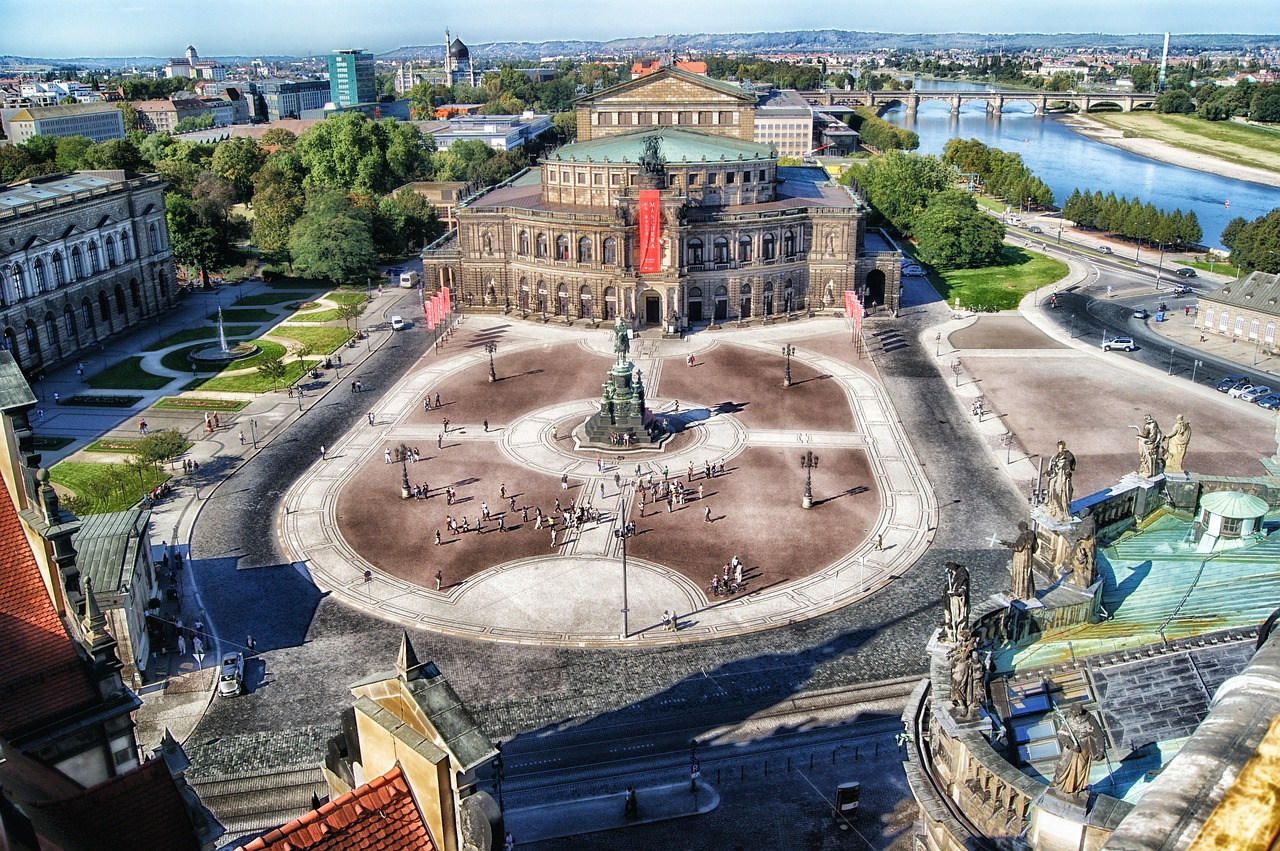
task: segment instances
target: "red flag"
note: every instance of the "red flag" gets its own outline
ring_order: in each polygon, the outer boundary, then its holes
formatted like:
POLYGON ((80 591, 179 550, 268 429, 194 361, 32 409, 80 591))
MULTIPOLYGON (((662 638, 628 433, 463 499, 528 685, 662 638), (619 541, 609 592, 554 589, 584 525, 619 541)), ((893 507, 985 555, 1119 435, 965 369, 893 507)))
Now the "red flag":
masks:
POLYGON ((856 331, 861 334, 864 314, 864 309, 857 295, 856 291, 849 290, 845 291, 846 311, 849 316, 854 320, 856 331))
POLYGON ((433 295, 425 304, 427 317, 428 329, 436 329, 438 322, 437 308, 438 300, 437 295, 433 295))
POLYGON ((451 292, 449 288, 445 287, 441 289, 442 296, 443 312, 445 316, 452 311, 452 307, 451 292))

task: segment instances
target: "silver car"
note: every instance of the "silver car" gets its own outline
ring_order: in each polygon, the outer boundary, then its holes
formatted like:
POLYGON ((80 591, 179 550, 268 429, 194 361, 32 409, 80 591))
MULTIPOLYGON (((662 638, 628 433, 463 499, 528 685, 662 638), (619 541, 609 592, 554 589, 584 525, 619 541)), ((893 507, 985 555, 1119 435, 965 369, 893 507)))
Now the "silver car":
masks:
POLYGON ((1270 387, 1265 385, 1254 385, 1253 387, 1240 394, 1240 399, 1247 402, 1255 403, 1272 392, 1270 387))
POLYGON ((218 686, 218 694, 223 697, 234 697, 243 693, 244 659, 242 653, 229 653, 222 656, 218 686))

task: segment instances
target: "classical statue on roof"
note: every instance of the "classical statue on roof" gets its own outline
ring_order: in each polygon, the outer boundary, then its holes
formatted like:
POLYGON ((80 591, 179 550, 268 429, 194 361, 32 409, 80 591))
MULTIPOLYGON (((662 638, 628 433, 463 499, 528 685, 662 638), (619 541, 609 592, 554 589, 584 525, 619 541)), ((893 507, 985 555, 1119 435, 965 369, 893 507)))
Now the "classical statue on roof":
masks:
POLYGON ((638 161, 643 174, 656 175, 662 175, 665 171, 665 162, 660 149, 660 139, 655 135, 648 135, 642 141, 642 150, 638 161))

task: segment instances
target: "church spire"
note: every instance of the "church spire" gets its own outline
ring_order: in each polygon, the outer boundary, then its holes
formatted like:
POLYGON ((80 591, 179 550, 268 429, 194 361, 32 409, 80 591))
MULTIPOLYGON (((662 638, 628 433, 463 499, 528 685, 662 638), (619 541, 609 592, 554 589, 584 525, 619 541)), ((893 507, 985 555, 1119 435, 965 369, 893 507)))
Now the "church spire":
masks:
POLYGON ((417 656, 407 631, 403 631, 396 667, 398 675, 403 679, 407 680, 416 678, 421 664, 417 656))

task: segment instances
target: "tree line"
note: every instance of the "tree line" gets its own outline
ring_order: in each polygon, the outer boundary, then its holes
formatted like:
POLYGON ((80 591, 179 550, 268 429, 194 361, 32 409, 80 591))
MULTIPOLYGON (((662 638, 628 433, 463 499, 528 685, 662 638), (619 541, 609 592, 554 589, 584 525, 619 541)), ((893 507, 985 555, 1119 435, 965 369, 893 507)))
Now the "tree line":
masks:
POLYGON ((860 142, 883 152, 891 150, 917 150, 921 141, 915 132, 894 125, 880 117, 872 107, 855 107, 855 116, 852 120, 854 125, 853 129, 859 133, 860 142))
POLYGON ((1063 218, 1073 221, 1077 226, 1099 230, 1142 242, 1175 245, 1181 247, 1198 244, 1203 237, 1202 230, 1194 211, 1183 212, 1179 209, 1169 213, 1135 197, 1131 199, 1109 193, 1081 191, 1077 189, 1065 201, 1061 211, 1063 218))
POLYGON ((1008 204, 1019 207, 1050 207, 1053 203, 1053 194, 1049 187, 1025 166, 1020 155, 988 146, 975 139, 964 140, 956 138, 949 141, 944 148, 942 161, 958 170, 962 174, 977 175, 986 193, 1005 200, 1008 204))
POLYGON ((1251 221, 1237 217, 1228 222, 1221 235, 1222 244, 1229 248, 1231 262, 1245 271, 1261 271, 1273 274, 1280 274, 1280 207, 1251 221))

